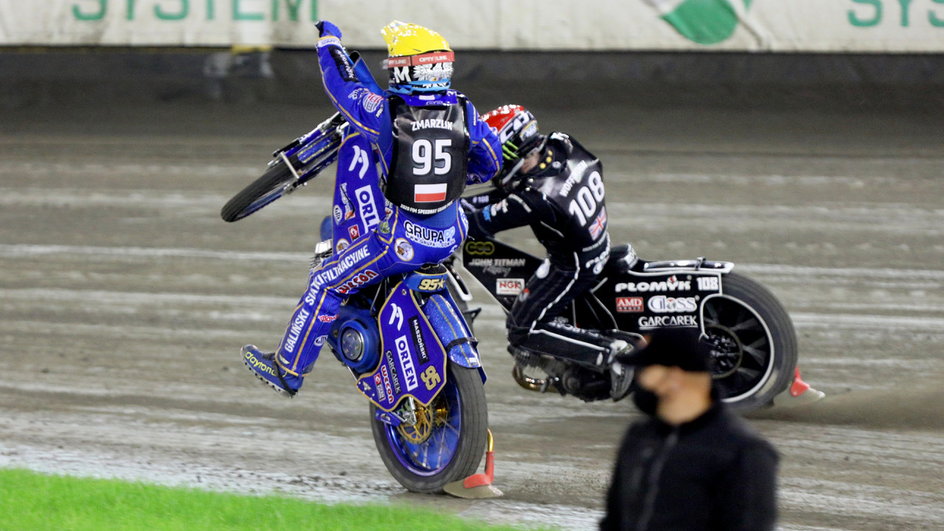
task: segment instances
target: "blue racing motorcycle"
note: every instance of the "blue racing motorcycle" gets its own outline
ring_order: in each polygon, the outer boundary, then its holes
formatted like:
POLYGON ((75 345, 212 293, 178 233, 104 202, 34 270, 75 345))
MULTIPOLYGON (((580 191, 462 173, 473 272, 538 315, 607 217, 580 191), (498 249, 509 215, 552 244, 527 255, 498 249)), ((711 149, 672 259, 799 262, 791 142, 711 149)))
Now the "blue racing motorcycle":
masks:
MULTIPOLYGON (((392 276, 347 298, 326 341, 338 360, 350 370, 356 388, 370 402, 370 418, 375 444, 388 470, 408 491, 434 493, 476 472, 490 440, 484 384, 486 378, 476 347, 476 341, 448 288, 454 277, 443 265, 432 265, 407 274, 392 276)), ((227 201, 220 214, 228 223, 242 219, 301 186, 336 161, 348 124, 337 114, 275 153, 264 174, 227 201)), ((321 226, 324 240, 315 247, 316 264, 371 230, 382 218, 386 206, 378 182, 356 182, 351 173, 339 173, 332 213, 321 226)))

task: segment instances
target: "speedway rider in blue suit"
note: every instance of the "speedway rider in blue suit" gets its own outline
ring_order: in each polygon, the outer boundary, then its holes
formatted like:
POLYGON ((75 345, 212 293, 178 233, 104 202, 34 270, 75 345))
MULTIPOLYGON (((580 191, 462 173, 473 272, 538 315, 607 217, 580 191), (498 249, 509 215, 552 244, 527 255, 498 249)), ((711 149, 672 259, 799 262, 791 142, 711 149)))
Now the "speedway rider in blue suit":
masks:
POLYGON ((379 162, 385 182, 382 187, 387 203, 385 220, 311 271, 309 286, 296 307, 280 345, 275 353, 263 353, 250 344, 243 348, 243 361, 254 374, 282 395, 293 397, 314 365, 343 300, 365 286, 375 284, 387 276, 413 271, 428 263, 438 263, 450 256, 466 236, 468 223, 457 201, 467 183, 489 181, 501 168, 499 139, 486 123, 480 121, 473 105, 462 94, 450 89, 454 55, 447 41, 439 34, 421 26, 394 21, 381 30, 390 52, 384 66, 391 71, 388 91, 380 91, 373 82, 358 77, 355 67, 341 43, 341 31, 329 21, 316 24, 320 34, 317 49, 325 89, 330 99, 354 130, 364 137, 373 148, 370 158, 379 162))

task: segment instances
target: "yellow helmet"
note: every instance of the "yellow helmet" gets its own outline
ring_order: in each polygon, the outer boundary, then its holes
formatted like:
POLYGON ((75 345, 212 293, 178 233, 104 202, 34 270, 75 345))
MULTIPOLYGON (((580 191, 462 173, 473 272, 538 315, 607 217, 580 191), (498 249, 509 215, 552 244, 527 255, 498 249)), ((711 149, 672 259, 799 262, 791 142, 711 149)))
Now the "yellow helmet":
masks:
POLYGON ((400 93, 429 92, 437 92, 446 90, 450 87, 453 68, 454 55, 447 41, 439 33, 419 25, 394 20, 380 30, 388 47, 388 59, 384 61, 384 67, 390 70, 389 90, 400 93))
POLYGON ((380 30, 388 47, 388 53, 389 57, 411 56, 436 51, 451 51, 449 44, 443 36, 432 30, 415 24, 394 20, 380 30))

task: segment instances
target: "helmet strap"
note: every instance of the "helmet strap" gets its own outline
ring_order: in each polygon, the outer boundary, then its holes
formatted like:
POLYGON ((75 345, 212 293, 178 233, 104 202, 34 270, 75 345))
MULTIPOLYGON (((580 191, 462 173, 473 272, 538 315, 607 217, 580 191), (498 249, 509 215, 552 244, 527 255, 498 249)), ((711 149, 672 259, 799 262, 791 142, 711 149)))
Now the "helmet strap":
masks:
POLYGON ((515 163, 505 174, 500 181, 501 186, 504 187, 508 185, 517 174, 524 162, 524 157, 519 157, 515 163))

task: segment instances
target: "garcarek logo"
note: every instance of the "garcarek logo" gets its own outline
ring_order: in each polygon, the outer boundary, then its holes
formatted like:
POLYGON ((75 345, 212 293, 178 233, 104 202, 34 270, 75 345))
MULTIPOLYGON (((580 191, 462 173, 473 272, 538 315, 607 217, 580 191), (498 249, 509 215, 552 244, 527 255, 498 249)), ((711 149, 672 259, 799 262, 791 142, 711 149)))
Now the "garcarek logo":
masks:
POLYGON ((754 0, 643 0, 657 10, 661 18, 668 23, 681 35, 692 42, 703 45, 717 44, 726 40, 732 36, 739 23, 744 22, 753 33, 758 33, 752 24, 746 20, 746 13, 754 0))

